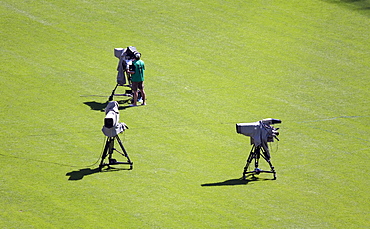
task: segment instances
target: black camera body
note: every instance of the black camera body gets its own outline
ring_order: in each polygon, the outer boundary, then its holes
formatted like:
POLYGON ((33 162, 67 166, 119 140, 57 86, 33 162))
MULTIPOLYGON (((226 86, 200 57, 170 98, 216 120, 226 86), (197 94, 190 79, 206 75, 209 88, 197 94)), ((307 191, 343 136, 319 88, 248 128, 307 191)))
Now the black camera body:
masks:
POLYGON ((126 49, 125 53, 128 58, 133 59, 135 58, 136 54, 141 54, 137 51, 136 47, 132 46, 128 46, 126 49))
POLYGON ((123 58, 123 59, 127 60, 135 58, 136 53, 137 54, 142 54, 136 49, 137 48, 133 46, 129 46, 126 48, 116 48, 114 49, 114 53, 115 57, 119 58, 119 59, 123 58))

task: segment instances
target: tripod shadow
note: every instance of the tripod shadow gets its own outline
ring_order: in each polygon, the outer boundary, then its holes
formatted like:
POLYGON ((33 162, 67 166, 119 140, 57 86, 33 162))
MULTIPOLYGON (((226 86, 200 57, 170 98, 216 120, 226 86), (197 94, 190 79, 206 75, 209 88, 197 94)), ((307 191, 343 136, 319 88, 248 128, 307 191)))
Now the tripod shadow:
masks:
POLYGON ((100 111, 103 112, 106 107, 108 103, 108 101, 103 103, 98 102, 94 101, 90 101, 92 102, 84 102, 85 105, 88 105, 91 109, 92 110, 100 111))
POLYGON ((241 178, 226 180, 221 182, 209 183, 201 184, 202 187, 217 186, 229 186, 242 185, 246 185, 250 183, 250 182, 261 181, 272 180, 274 179, 269 179, 261 178, 253 176, 252 177, 245 179, 241 178))
MULTIPOLYGON (((103 103, 94 101, 89 101, 91 102, 84 102, 84 104, 88 106, 93 110, 104 112, 104 110, 108 104, 109 102, 107 101, 103 103)), ((126 106, 119 106, 118 110, 123 110, 129 107, 131 107, 127 104, 131 101, 131 99, 122 99, 124 100, 120 100, 116 101, 121 105, 122 104, 126 104, 128 105, 126 106)))
POLYGON ((94 169, 89 168, 81 169, 79 170, 66 173, 66 176, 70 176, 68 180, 82 180, 85 176, 90 175, 97 173, 104 172, 111 172, 125 170, 131 170, 127 168, 117 168, 110 166, 108 168, 100 170, 100 168, 98 167, 94 169))
POLYGON ((84 178, 82 177, 93 174, 98 173, 100 172, 99 168, 94 169, 86 168, 85 169, 81 169, 77 171, 68 172, 66 175, 66 176, 70 176, 68 180, 80 180, 84 178))

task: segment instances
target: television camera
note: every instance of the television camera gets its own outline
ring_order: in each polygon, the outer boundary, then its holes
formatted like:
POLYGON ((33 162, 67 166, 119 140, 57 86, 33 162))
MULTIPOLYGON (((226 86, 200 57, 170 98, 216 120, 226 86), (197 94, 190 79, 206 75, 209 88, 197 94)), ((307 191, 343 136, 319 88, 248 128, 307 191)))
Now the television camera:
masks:
POLYGON ((104 166, 107 166, 121 164, 126 164, 130 165, 130 170, 132 169, 133 163, 130 159, 118 135, 119 134, 125 131, 129 127, 124 123, 119 123, 119 115, 118 102, 114 101, 108 103, 107 107, 105 109, 105 113, 106 115, 104 121, 104 125, 102 129, 103 134, 107 137, 104 149, 99 167, 100 172, 104 166), (117 152, 126 158, 127 162, 120 162, 112 158, 113 152, 117 152), (122 151, 121 153, 118 149, 114 147, 114 142, 117 141, 122 151), (108 162, 104 162, 107 156, 108 156, 108 162))
POLYGON ((278 129, 270 125, 282 123, 282 121, 278 119, 268 118, 256 122, 250 123, 236 123, 236 132, 244 135, 250 137, 252 148, 248 157, 247 162, 244 168, 243 175, 242 179, 246 179, 246 176, 251 175, 253 176, 262 173, 273 173, 275 180, 276 178, 276 172, 270 160, 270 151, 268 146, 268 142, 273 142, 275 138, 278 142, 279 140, 277 136, 279 135, 278 129), (259 162, 260 157, 264 158, 269 165, 271 170, 270 171, 262 170, 258 168, 259 162), (255 170, 248 170, 251 163, 254 159, 255 165, 255 170))
POLYGON ((114 51, 114 56, 118 58, 119 60, 117 68, 118 73, 117 74, 117 83, 110 96, 108 100, 112 101, 114 96, 127 96, 132 97, 131 82, 131 75, 125 71, 132 65, 132 61, 135 57, 136 55, 140 55, 141 57, 141 53, 137 51, 136 47, 132 46, 128 46, 127 48, 115 48, 114 51), (125 90, 125 94, 115 94, 115 92, 118 86, 122 86, 130 88, 130 89, 125 90))

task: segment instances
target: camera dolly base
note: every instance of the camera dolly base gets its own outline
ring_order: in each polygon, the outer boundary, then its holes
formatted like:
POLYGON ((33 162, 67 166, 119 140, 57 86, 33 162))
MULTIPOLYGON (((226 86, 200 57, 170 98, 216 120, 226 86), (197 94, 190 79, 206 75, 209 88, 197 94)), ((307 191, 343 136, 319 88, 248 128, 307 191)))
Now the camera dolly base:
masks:
POLYGON ((247 160, 247 162, 244 168, 242 179, 245 180, 248 175, 253 175, 251 176, 255 177, 255 175, 259 175, 261 173, 272 173, 274 177, 273 176, 273 180, 276 180, 276 172, 270 160, 270 156, 261 146, 257 146, 253 145, 247 160), (264 158, 269 165, 271 170, 269 171, 263 170, 258 168, 259 162, 260 157, 264 158), (255 169, 253 170, 248 170, 253 160, 254 160, 255 165, 255 169))
POLYGON ((130 159, 118 135, 117 135, 113 137, 107 137, 106 143, 104 149, 99 167, 99 171, 103 171, 102 170, 104 166, 108 166, 109 169, 111 164, 112 165, 118 165, 122 164, 129 165, 129 170, 133 170, 133 163, 130 159), (117 161, 116 159, 112 158, 114 151, 118 152, 120 154, 125 157, 127 161, 123 162, 117 161), (117 141, 122 151, 123 152, 121 152, 115 148, 114 147, 114 143, 115 139, 117 141), (107 157, 108 161, 109 162, 104 162, 107 157))

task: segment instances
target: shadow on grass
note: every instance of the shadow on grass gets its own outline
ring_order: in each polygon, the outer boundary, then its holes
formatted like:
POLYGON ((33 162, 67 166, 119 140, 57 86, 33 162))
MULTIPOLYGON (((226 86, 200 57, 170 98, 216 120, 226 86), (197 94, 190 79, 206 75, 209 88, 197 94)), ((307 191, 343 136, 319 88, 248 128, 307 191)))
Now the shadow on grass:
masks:
POLYGON ((68 180, 82 180, 85 176, 90 175, 97 173, 111 172, 125 170, 129 170, 131 169, 123 168, 116 168, 111 166, 107 168, 100 171, 99 167, 94 169, 88 168, 81 169, 76 171, 72 171, 65 174, 70 177, 69 178, 68 180))
POLYGON ((95 174, 100 172, 99 168, 94 169, 86 168, 85 169, 81 169, 77 171, 68 172, 66 175, 66 176, 70 176, 68 180, 80 180, 84 178, 84 176, 95 174))
MULTIPOLYGON (((94 101, 89 101, 91 102, 84 102, 84 104, 88 106, 93 110, 104 112, 104 110, 106 107, 108 103, 108 101, 107 101, 103 103, 94 101)), ((124 99, 126 100, 121 100, 117 101, 120 105, 125 104, 127 104, 127 106, 119 106, 119 110, 123 110, 130 107, 128 104, 129 103, 131 99, 124 99)))
POLYGON ((370 16, 370 11, 369 13, 370 7, 370 1, 368 0, 321 0, 323 1, 331 3, 333 3, 345 6, 354 10, 356 10, 362 12, 367 15, 370 16))
POLYGON ((101 102, 92 101, 90 102, 84 102, 84 104, 89 106, 91 109, 92 110, 100 111, 103 112, 108 103, 109 102, 99 103, 101 102))
POLYGON ((213 183, 208 183, 202 184, 200 185, 204 187, 215 186, 229 186, 242 185, 246 185, 250 183, 250 182, 263 181, 270 180, 274 180, 272 179, 261 178, 255 177, 250 177, 252 178, 244 179, 240 178, 227 180, 225 181, 213 183))

